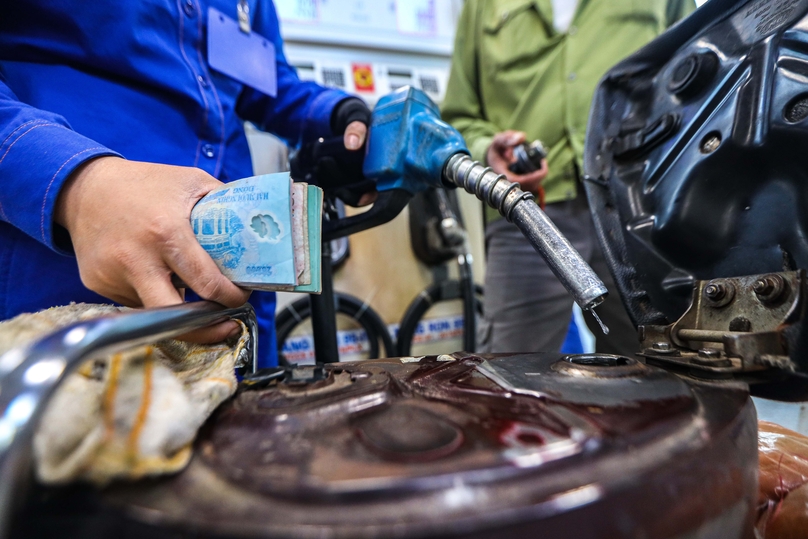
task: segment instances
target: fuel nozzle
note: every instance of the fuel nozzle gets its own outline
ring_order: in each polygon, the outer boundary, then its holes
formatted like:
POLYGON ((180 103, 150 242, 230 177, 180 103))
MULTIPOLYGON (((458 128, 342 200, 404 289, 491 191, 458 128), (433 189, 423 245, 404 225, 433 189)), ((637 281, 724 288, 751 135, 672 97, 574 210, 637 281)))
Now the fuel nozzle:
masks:
POLYGON ((603 283, 577 251, 533 200, 533 196, 521 190, 517 183, 511 182, 501 175, 473 160, 465 153, 456 153, 446 163, 443 173, 445 182, 461 187, 495 209, 510 222, 514 223, 546 261, 556 276, 572 295, 576 303, 584 310, 591 310, 604 301, 608 293, 603 283))
MULTIPOLYGON (((397 192, 403 197, 431 188, 453 186, 461 187, 498 210, 508 220, 519 228, 539 253, 546 259, 552 270, 583 310, 589 310, 601 303, 607 295, 606 287, 580 255, 535 202, 532 195, 522 191, 518 185, 471 159, 464 140, 457 130, 441 120, 438 108, 423 91, 408 86, 380 99, 373 112, 363 170, 365 177, 375 180, 380 199, 397 192)), ((357 217, 369 222, 368 212, 357 217)))

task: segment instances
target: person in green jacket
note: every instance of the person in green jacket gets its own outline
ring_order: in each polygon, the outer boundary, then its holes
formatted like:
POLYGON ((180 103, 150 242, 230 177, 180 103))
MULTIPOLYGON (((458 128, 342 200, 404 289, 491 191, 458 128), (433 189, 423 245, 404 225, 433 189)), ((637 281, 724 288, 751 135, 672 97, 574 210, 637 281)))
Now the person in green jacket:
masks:
MULTIPOLYGON (((596 330, 598 351, 627 354, 637 348, 637 334, 620 301, 599 248, 580 181, 586 126, 591 100, 598 81, 610 67, 645 44, 697 7, 692 0, 479 0, 466 0, 458 25, 450 76, 441 116, 463 134, 473 157, 537 195, 542 186, 547 214, 605 282, 612 294, 598 311, 612 331, 606 337, 596 330), (518 176, 507 169, 514 160, 513 149, 519 143, 541 139, 549 155, 540 171, 518 176)), ((482 349, 488 352, 559 351, 568 329, 572 299, 515 226, 498 217, 496 210, 486 210, 486 242, 487 258, 482 349)))

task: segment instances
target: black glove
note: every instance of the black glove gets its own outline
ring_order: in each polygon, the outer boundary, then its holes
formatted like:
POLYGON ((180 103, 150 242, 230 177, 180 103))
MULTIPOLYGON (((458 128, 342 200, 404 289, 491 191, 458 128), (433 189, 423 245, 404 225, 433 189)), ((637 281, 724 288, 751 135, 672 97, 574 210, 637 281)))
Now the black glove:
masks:
POLYGON ((363 100, 355 97, 345 99, 337 104, 334 108, 332 112, 330 124, 332 132, 336 135, 344 134, 347 127, 351 122, 358 121, 369 127, 371 116, 371 112, 363 100))
POLYGON ((359 150, 348 150, 344 145, 343 135, 350 122, 359 121, 368 126, 370 119, 370 111, 364 102, 357 98, 349 98, 342 101, 334 108, 331 118, 332 132, 340 136, 327 139, 321 139, 304 145, 290 157, 290 165, 292 176, 295 180, 303 181, 323 188, 327 195, 342 199, 348 205, 357 206, 363 194, 375 191, 375 182, 364 177, 362 170, 365 152, 364 144, 359 150))

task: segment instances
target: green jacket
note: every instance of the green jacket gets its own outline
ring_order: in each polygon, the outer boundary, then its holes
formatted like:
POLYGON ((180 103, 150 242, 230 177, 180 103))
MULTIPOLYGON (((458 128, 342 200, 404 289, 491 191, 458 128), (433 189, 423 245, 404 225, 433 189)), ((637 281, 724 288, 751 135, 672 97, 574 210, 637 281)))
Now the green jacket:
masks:
MULTIPOLYGON (((541 139, 548 152, 549 174, 543 183, 547 204, 574 198, 577 194, 575 163, 581 168, 586 126, 591 100, 598 82, 609 68, 663 32, 667 27, 695 9, 695 0, 580 0, 568 32, 558 33, 553 27, 552 0, 466 0, 458 25, 450 77, 442 110, 442 117, 462 133, 475 160, 485 162, 485 155, 494 134, 509 129, 526 132, 528 140, 541 139)), ((492 218, 499 214, 492 209, 487 215, 492 218)))

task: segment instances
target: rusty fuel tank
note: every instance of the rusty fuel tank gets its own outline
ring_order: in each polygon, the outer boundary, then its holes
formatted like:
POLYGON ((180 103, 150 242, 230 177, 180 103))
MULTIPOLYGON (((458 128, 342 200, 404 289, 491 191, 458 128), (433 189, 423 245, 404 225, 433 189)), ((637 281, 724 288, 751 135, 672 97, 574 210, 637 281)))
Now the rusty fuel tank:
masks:
POLYGON ((58 531, 60 537, 147 537, 378 538, 402 537, 531 538, 629 537, 634 538, 751 538, 757 486, 756 419, 746 385, 686 379, 627 357, 600 355, 563 356, 556 354, 482 356, 462 354, 446 356, 394 359, 266 371, 243 382, 238 394, 212 417, 198 438, 196 455, 188 469, 174 477, 134 484, 115 484, 100 494, 42 491, 23 519, 25 536, 42 536, 58 531), (76 498, 93 497, 86 519, 72 528, 59 522, 60 511, 76 521, 76 498))

